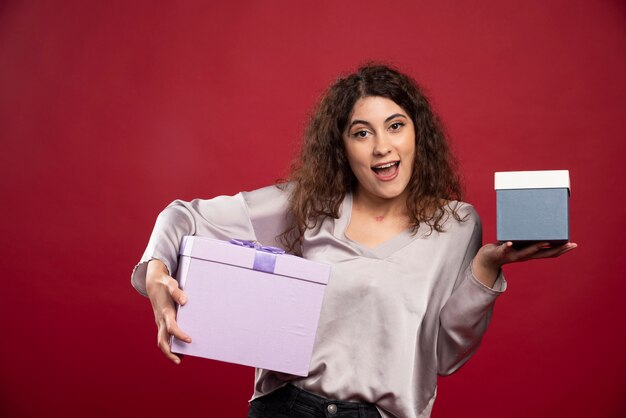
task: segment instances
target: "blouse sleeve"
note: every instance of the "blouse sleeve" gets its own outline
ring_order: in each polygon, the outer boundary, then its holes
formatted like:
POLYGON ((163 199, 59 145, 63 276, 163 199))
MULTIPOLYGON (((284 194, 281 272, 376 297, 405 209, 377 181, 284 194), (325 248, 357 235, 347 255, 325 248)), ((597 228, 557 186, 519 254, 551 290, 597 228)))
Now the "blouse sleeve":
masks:
POLYGON ((285 211, 287 204, 285 193, 275 185, 249 192, 243 192, 233 196, 221 196, 206 200, 198 199, 188 202, 177 200, 168 205, 158 216, 146 249, 138 264, 134 268, 131 277, 131 283, 138 292, 145 296, 146 292, 145 284, 147 264, 151 259, 158 259, 165 264, 170 275, 174 275, 177 269, 178 251, 183 237, 187 235, 204 236, 224 240, 234 238, 259 241, 265 245, 275 245, 275 239, 284 229, 286 216, 285 211))
POLYGON ((438 365, 438 374, 443 375, 449 375, 457 370, 475 353, 490 322, 496 298, 506 290, 506 282, 501 270, 492 288, 486 286, 476 279, 472 271, 472 261, 482 244, 482 229, 480 219, 472 207, 467 222, 474 222, 472 234, 467 246, 462 264, 451 295, 440 312, 440 325, 437 343, 438 365))

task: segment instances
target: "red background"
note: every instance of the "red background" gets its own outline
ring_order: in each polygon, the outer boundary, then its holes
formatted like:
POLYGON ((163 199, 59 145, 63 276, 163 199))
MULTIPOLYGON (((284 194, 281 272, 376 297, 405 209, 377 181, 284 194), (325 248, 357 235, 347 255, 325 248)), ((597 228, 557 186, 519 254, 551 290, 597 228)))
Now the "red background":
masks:
POLYGON ((4 417, 244 416, 253 381, 253 369, 189 357, 176 367, 158 351, 150 303, 134 292, 129 283, 131 269, 141 255, 158 211, 175 198, 209 197, 257 188, 285 175, 307 117, 320 94, 337 75, 371 59, 397 64, 425 86, 447 127, 467 184, 467 198, 482 215, 486 241, 495 239, 494 171, 569 168, 572 182, 571 231, 580 248, 562 258, 506 267, 510 289, 498 301, 494 320, 479 352, 459 373, 441 379, 433 417, 591 417, 625 416, 626 320, 624 163, 626 115, 626 6, 618 0, 380 2, 364 1, 294 2, 290 1, 220 2, 183 1, 37 2, 0 2, 0 113, 2 340, 0 347, 0 414, 4 417))

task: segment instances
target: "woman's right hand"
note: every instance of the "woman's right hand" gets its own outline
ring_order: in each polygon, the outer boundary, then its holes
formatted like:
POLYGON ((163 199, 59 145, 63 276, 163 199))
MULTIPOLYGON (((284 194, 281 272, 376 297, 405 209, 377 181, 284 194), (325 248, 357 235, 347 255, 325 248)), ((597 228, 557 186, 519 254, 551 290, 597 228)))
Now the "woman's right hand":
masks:
POLYGON ((176 322, 176 311, 175 302, 181 305, 185 304, 187 299, 185 294, 178 286, 178 282, 168 274, 168 270, 163 262, 153 259, 148 264, 146 278, 146 290, 152 306, 158 331, 157 338, 158 345, 164 355, 175 363, 180 364, 180 357, 171 352, 169 341, 172 335, 182 341, 190 343, 192 339, 180 329, 176 322))

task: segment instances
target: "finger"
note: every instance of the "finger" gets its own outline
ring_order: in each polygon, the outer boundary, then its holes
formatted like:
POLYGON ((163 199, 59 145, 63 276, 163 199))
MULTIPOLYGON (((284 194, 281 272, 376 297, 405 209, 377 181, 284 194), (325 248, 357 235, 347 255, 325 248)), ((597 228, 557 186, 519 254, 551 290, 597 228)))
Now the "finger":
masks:
POLYGON ((557 257, 565 253, 574 249, 577 245, 573 243, 567 243, 561 246, 547 249, 542 249, 535 253, 528 256, 529 257, 524 258, 528 260, 532 259, 553 258, 557 257))
POLYGON ((500 257, 504 259, 505 258, 509 255, 513 248, 513 243, 510 241, 508 241, 503 243, 498 247, 498 251, 500 252, 500 257))
POLYGON ((553 257, 558 257, 576 248, 578 244, 572 243, 567 243, 562 246, 556 248, 557 252, 556 253, 551 256, 553 257))
POLYGON ((535 255, 539 254, 545 251, 551 251, 545 249, 550 247, 548 242, 540 242, 528 246, 521 249, 517 251, 516 256, 515 254, 516 261, 521 261, 533 258, 535 258, 535 255))
POLYGON ((178 304, 183 305, 187 302, 187 298, 185 294, 180 288, 176 287, 171 292, 172 299, 178 303, 178 304))
POLYGON ((165 318, 165 328, 168 334, 173 336, 182 341, 187 343, 191 343, 191 337, 180 329, 174 318, 170 316, 165 318))
POLYGON ((167 284, 168 289, 173 300, 179 304, 183 305, 187 302, 187 298, 184 292, 180 289, 176 280, 170 277, 167 284))
POLYGON ((569 242, 570 243, 565 244, 566 249, 566 253, 568 251, 570 251, 578 247, 578 245, 577 243, 573 243, 569 242))
POLYGON ((157 335, 157 344, 159 348, 165 356, 176 364, 180 364, 181 359, 173 353, 171 351, 169 340, 169 335, 167 332, 165 324, 162 322, 157 335))
POLYGON ((153 296, 151 299, 155 320, 157 327, 161 327, 161 322, 167 317, 176 317, 176 309, 175 304, 168 292, 163 292, 153 296))

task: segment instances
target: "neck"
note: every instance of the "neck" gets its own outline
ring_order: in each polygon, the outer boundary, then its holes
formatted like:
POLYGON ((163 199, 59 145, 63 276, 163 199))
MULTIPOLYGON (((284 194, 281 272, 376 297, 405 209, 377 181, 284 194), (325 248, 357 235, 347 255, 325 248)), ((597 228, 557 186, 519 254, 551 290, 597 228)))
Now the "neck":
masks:
POLYGON ((371 217, 381 222, 383 219, 400 218, 407 218, 406 197, 406 191, 400 195, 391 199, 387 199, 372 195, 362 191, 361 189, 357 187, 353 194, 353 207, 363 214, 371 217))

